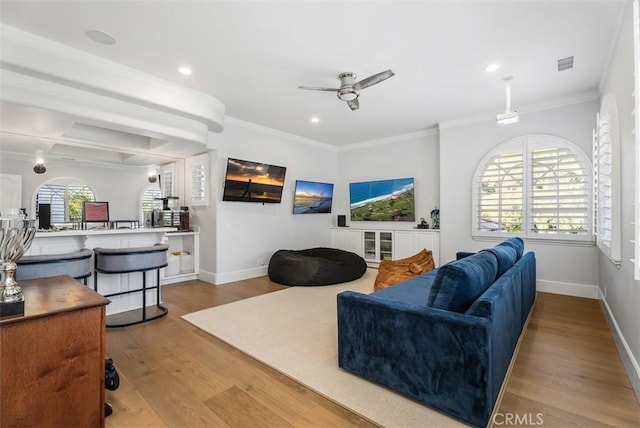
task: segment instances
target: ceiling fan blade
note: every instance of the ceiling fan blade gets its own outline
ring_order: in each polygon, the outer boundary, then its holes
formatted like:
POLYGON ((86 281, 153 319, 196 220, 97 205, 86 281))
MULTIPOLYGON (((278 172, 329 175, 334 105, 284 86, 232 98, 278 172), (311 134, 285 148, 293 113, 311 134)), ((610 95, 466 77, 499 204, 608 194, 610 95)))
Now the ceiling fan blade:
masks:
POLYGON ((339 88, 330 88, 320 87, 302 86, 298 86, 299 89, 309 90, 326 91, 331 91, 335 92, 339 91, 339 88))
POLYGON ((359 109, 359 103, 358 98, 356 98, 350 101, 347 101, 348 106, 350 107, 352 111, 359 109))
POLYGON ((391 70, 388 70, 381 72, 367 78, 361 80, 353 85, 356 90, 360 90, 376 84, 381 82, 395 75, 395 73, 391 70))

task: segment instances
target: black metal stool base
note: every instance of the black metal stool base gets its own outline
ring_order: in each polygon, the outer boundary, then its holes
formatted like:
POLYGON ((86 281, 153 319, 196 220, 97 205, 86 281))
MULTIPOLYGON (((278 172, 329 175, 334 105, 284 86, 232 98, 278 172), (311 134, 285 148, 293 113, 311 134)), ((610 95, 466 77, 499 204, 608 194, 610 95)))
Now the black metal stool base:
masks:
POLYGON ((160 304, 161 305, 148 306, 144 312, 142 309, 136 309, 134 310, 107 316, 107 321, 106 328, 117 328, 130 326, 154 320, 165 316, 168 312, 167 308, 160 304), (143 312, 142 316, 139 312, 143 312))

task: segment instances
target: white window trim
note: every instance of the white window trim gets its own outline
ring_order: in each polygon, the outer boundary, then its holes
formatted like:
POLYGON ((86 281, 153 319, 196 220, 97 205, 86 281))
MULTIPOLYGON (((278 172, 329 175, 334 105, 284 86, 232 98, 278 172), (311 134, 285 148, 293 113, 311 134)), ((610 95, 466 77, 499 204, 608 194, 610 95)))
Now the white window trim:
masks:
POLYGON ((634 130, 635 134, 635 206, 634 224, 632 226, 634 230, 634 241, 632 242, 634 250, 634 257, 633 261, 634 265, 634 279, 640 282, 640 6, 638 0, 634 0, 633 4, 634 44, 634 62, 635 66, 634 81, 634 92, 635 100, 634 104, 635 122, 634 130))
MULTIPOLYGON (((582 149, 575 144, 563 138, 551 135, 539 134, 532 134, 514 138, 501 143, 495 147, 480 161, 473 175, 471 232, 472 238, 480 240, 500 240, 505 238, 517 236, 528 240, 542 242, 558 242, 566 244, 585 245, 593 245, 593 237, 590 230, 581 236, 567 234, 563 235, 551 235, 541 236, 530 231, 528 226, 530 215, 530 184, 531 152, 530 148, 532 144, 537 149, 545 146, 556 147, 560 143, 564 146, 570 148, 584 165, 588 199, 592 200, 592 184, 589 178, 591 174, 591 162, 582 149), (478 194, 479 182, 487 164, 493 157, 500 153, 508 153, 522 150, 524 157, 523 208, 523 231, 515 233, 479 231, 476 227, 479 216, 478 207, 478 194)), ((586 225, 590 228, 593 222, 592 213, 588 208, 586 225)))

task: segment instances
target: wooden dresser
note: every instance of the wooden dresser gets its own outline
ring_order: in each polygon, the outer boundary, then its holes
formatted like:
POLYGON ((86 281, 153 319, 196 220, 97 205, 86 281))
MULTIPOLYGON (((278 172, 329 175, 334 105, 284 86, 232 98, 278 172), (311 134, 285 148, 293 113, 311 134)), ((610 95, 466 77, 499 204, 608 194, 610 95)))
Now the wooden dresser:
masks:
POLYGON ((47 278, 21 281, 19 285, 25 297, 25 316, 0 319, 0 427, 64 426, 85 427, 104 427, 105 375, 105 307, 110 301, 67 275, 47 278))

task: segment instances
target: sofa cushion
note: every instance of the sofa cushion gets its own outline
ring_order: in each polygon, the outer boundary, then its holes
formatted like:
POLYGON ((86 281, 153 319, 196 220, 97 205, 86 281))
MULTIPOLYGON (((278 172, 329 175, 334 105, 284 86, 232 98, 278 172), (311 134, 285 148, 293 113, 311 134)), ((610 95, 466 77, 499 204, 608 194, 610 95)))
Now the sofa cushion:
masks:
POLYGON ((519 259, 523 256, 524 250, 524 243, 522 239, 518 237, 513 237, 515 238, 510 238, 496 245, 497 246, 507 246, 511 247, 515 249, 517 253, 517 256, 516 261, 521 260, 519 259))
POLYGON ((426 273, 411 278, 393 286, 387 287, 373 293, 375 297, 408 304, 422 306, 427 306, 427 300, 434 280, 437 272, 433 270, 426 273))
POLYGON ((498 266, 497 274, 496 279, 500 277, 509 269, 513 266, 518 259, 518 254, 516 250, 513 246, 503 245, 497 245, 495 247, 483 250, 481 251, 487 251, 492 253, 496 257, 498 266))
POLYGON ((490 252, 483 251, 460 260, 453 261, 439 268, 430 291, 427 305, 435 308, 464 313, 473 303, 495 280, 498 268, 497 258, 490 252))

